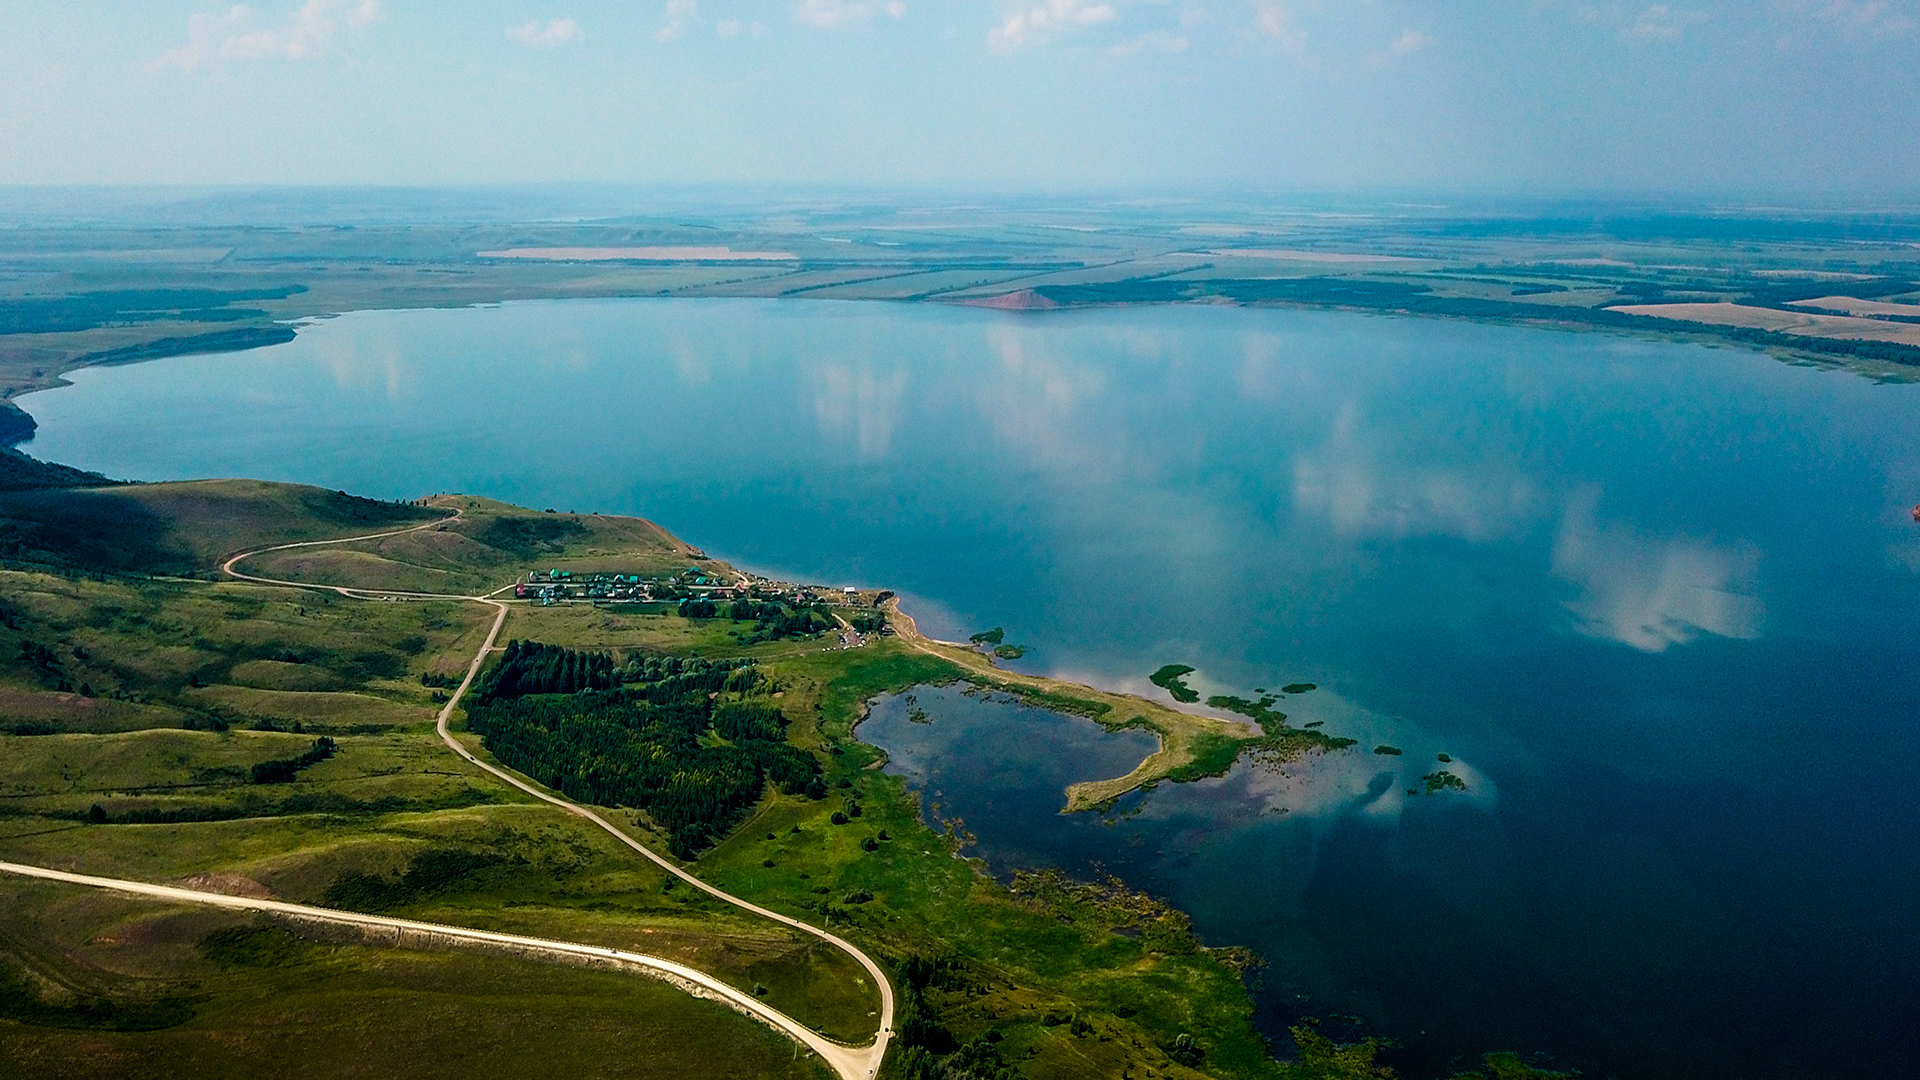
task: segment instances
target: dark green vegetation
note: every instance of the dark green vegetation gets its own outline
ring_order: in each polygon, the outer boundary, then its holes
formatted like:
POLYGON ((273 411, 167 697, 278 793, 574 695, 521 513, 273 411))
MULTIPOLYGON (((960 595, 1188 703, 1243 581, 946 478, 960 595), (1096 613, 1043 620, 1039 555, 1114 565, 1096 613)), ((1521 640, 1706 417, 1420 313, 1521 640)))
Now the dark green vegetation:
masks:
POLYGON ((211 574, 222 557, 250 547, 407 527, 447 516, 447 512, 409 504, 384 502, 311 487, 242 481, 205 481, 81 489, 66 485, 0 492, 0 553, 11 560, 100 571, 186 576, 211 574))
POLYGON ((1451 1080, 1572 1080, 1576 1073, 1543 1070, 1526 1064, 1518 1055, 1511 1053, 1492 1053, 1483 1057, 1483 1069, 1455 1074, 1451 1080))
POLYGON ((1169 772, 1168 779, 1174 782, 1186 782, 1211 777, 1225 775, 1244 753, 1253 745, 1246 741, 1207 733, 1195 739, 1193 760, 1169 772))
POLYGON ((1317 689, 1317 685, 1312 683, 1303 682, 1289 683, 1281 688, 1283 693, 1295 695, 1307 693, 1317 689))
MULTIPOLYGON (((0 450, 0 492, 61 488, 105 486, 114 483, 101 475, 58 464, 43 462, 9 448, 0 450)), ((10 533, 0 529, 0 555, 20 552, 17 530, 10 533)), ((0 421, 4 421, 6 415, 0 412, 0 421)))
POLYGON ((1150 682, 1168 691, 1175 700, 1184 703, 1193 703, 1200 701, 1200 695, 1185 684, 1182 678, 1195 670, 1192 666, 1177 664, 1168 664, 1162 666, 1149 676, 1150 682))
MULTIPOLYGON (((1236 739, 1215 735, 1205 736, 1195 742, 1195 759, 1168 774, 1169 779, 1178 782, 1223 775, 1245 754, 1268 759, 1289 759, 1301 753, 1337 751, 1356 745, 1354 739, 1331 736, 1312 729, 1319 721, 1298 729, 1289 725, 1287 715, 1271 708, 1278 698, 1264 694, 1256 700, 1233 695, 1213 695, 1206 698, 1208 706, 1248 717, 1260 726, 1263 734, 1255 739, 1236 739)), ((1193 694, 1179 679, 1194 669, 1178 665, 1167 665, 1154 674, 1156 684, 1165 686, 1179 699, 1181 689, 1193 694), (1170 685, 1159 680, 1171 670, 1170 685)), ((1295 683, 1282 690, 1293 694, 1313 689, 1312 684, 1295 683)))
POLYGON ((236 302, 286 298, 302 288, 290 285, 276 288, 249 290, 183 289, 109 290, 59 296, 0 299, 0 334, 69 332, 128 322, 195 322, 240 321, 265 315, 261 310, 230 307, 236 302))
POLYGON ((467 725, 502 762, 582 802, 643 809, 669 836, 669 851, 688 860, 726 834, 759 799, 770 781, 784 792, 821 800, 827 795, 817 759, 785 743, 787 722, 771 699, 754 693, 764 687, 759 670, 748 661, 667 660, 635 661, 616 677, 610 656, 515 640, 476 688, 467 725))
MULTIPOLYGON (((295 339, 297 333, 292 327, 278 326, 231 329, 184 336, 159 338, 151 341, 84 354, 78 360, 93 364, 128 363, 177 356, 241 351, 285 343, 295 339)), ((237 317, 258 313, 236 313, 237 317)))
MULTIPOLYGON (((331 906, 366 912, 379 912, 397 909, 448 893, 478 888, 502 879, 506 875, 486 873, 509 865, 509 860, 494 852, 442 847, 424 849, 413 856, 403 871, 396 874, 349 871, 336 878, 327 888, 324 899, 331 906)), ((518 865, 526 866, 526 859, 519 858, 518 865)))
POLYGON ((194 1015, 194 999, 184 994, 119 997, 81 991, 63 994, 44 992, 25 972, 11 967, 0 967, 0 1032, 5 1030, 7 1020, 26 1027, 131 1032, 160 1030, 182 1024, 194 1015))
POLYGON ((590 531, 574 516, 546 515, 497 515, 489 518, 482 526, 471 533, 472 538, 482 545, 494 548, 518 558, 537 561, 542 557, 565 553, 568 544, 585 538, 590 531))
POLYGON ((1375 747, 1372 753, 1379 755, 1401 756, 1404 752, 1399 748, 1383 744, 1375 747))
POLYGON ((499 663, 490 668, 474 688, 473 700, 481 706, 503 698, 516 698, 529 695, 568 695, 590 690, 611 690, 620 682, 612 657, 607 653, 573 651, 560 646, 516 640, 510 642, 499 663))
POLYGON ((1022 658, 1025 654, 1025 647, 1020 645, 1003 644, 994 646, 993 655, 999 659, 1014 660, 1022 658))
POLYGON ((330 737, 322 736, 306 751, 294 757, 274 759, 254 764, 249 771, 250 782, 255 784, 284 783, 292 782, 299 772, 333 756, 337 746, 330 737))
POLYGON ((991 645, 996 646, 1001 644, 1005 641, 1004 628, 996 626, 990 630, 976 633, 969 636, 969 641, 976 645, 991 645))
POLYGON ((1264 695, 1255 701, 1232 695, 1213 695, 1206 700, 1210 707, 1232 712, 1251 718, 1265 730, 1283 724, 1287 719, 1287 715, 1270 708, 1278 699, 1269 695, 1264 695))
POLYGON ((1467 786, 1464 780, 1451 772, 1437 771, 1422 777, 1424 793, 1430 795, 1449 790, 1466 791, 1467 786))
POLYGON ((735 601, 723 608, 712 601, 690 600, 681 603, 680 612, 683 617, 715 618, 723 614, 734 622, 751 622, 755 625, 748 634, 733 633, 744 644, 817 636, 836 626, 824 604, 797 604, 775 599, 746 598, 735 601))

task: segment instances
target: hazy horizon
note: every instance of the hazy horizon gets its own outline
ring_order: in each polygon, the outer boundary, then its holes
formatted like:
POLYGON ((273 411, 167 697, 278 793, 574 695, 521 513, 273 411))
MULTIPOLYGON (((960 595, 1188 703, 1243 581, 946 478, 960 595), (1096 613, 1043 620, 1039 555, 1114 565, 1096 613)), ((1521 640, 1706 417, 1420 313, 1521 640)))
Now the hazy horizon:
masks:
POLYGON ((0 185, 388 185, 393 186, 692 185, 1050 194, 1209 191, 1564 197, 1703 198, 1853 205, 1908 204, 1920 196, 1920 82, 1912 74, 1920 0, 1786 0, 1663 4, 1503 0, 1458 5, 1318 0, 804 0, 780 4, 674 0, 628 8, 596 0, 445 5, 392 0, 263 0, 251 5, 166 0, 132 9, 90 2, 56 8, 12 3, 0 60, 13 75, 0 91, 0 185))

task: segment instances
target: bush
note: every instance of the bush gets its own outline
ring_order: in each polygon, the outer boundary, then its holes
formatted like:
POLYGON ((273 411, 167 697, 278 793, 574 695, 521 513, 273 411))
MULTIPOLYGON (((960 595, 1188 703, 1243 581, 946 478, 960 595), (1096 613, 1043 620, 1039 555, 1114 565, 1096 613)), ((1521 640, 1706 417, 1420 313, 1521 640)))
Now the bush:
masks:
POLYGON ((254 784, 283 783, 293 781, 298 772, 333 756, 335 752, 335 742, 329 737, 323 736, 316 740, 309 750, 295 758, 277 759, 255 764, 250 770, 250 782, 254 784))

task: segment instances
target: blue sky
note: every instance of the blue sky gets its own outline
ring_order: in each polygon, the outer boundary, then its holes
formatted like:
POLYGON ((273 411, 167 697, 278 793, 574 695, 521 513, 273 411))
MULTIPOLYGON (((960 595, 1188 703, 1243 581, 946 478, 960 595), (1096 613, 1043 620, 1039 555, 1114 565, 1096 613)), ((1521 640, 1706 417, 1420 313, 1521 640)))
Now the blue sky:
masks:
POLYGON ((301 0, 0 3, 0 183, 327 183, 722 182, 1114 190, 1201 186, 1557 194, 1695 192, 1913 199, 1920 194, 1920 0, 1678 0, 1663 4, 1528 0, 598 0, 301 0))

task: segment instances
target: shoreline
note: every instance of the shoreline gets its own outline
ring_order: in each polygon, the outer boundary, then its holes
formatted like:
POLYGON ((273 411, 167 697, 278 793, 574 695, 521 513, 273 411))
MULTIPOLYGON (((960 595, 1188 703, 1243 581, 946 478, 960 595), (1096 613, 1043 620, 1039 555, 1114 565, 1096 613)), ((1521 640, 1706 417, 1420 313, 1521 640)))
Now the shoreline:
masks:
MULTIPOLYGON (((22 397, 72 384, 64 375, 83 368, 141 363, 169 358, 245 351, 291 343, 309 322, 364 311, 445 310, 524 301, 698 299, 827 300, 967 307, 1019 316, 1083 310, 1165 306, 1219 307, 1368 314, 1579 332, 1704 345, 1742 347, 1780 360, 1850 371, 1878 381, 1920 381, 1920 346, 1866 339, 1809 336, 1747 327, 1695 322, 1624 311, 1529 304, 1504 304, 1516 310, 1420 310, 1415 307, 1211 296, 1152 299, 1135 298, 1044 300, 1031 287, 1000 294, 935 294, 905 297, 836 297, 805 291, 727 296, 671 295, 613 287, 583 291, 494 289, 484 295, 448 300, 423 290, 341 305, 298 305, 237 327, 161 336, 119 334, 103 348, 88 348, 33 366, 31 373, 14 372, 0 392, 0 447, 13 447, 32 438, 38 422, 18 404, 22 397), (1043 303, 1005 303, 1006 298, 1030 296, 1043 303), (1876 355, 1893 349, 1899 357, 1876 355)), ((0 366, 10 359, 7 338, 58 338, 62 333, 0 334, 0 366)), ((23 351, 54 342, 18 342, 23 351)))
POLYGON ((1133 728, 1149 731, 1159 740, 1159 747, 1123 776, 1075 783, 1066 789, 1067 802, 1061 813, 1074 813, 1098 808, 1132 791, 1163 780, 1200 761, 1209 741, 1229 740, 1237 750, 1264 737, 1253 725, 1184 712, 1139 696, 1113 692, 1063 680, 1005 671, 971 648, 932 639, 920 633, 913 618, 900 609, 897 595, 882 604, 897 637, 906 647, 941 659, 968 673, 961 678, 1026 699, 1029 703, 1084 717, 1111 731, 1133 728))

